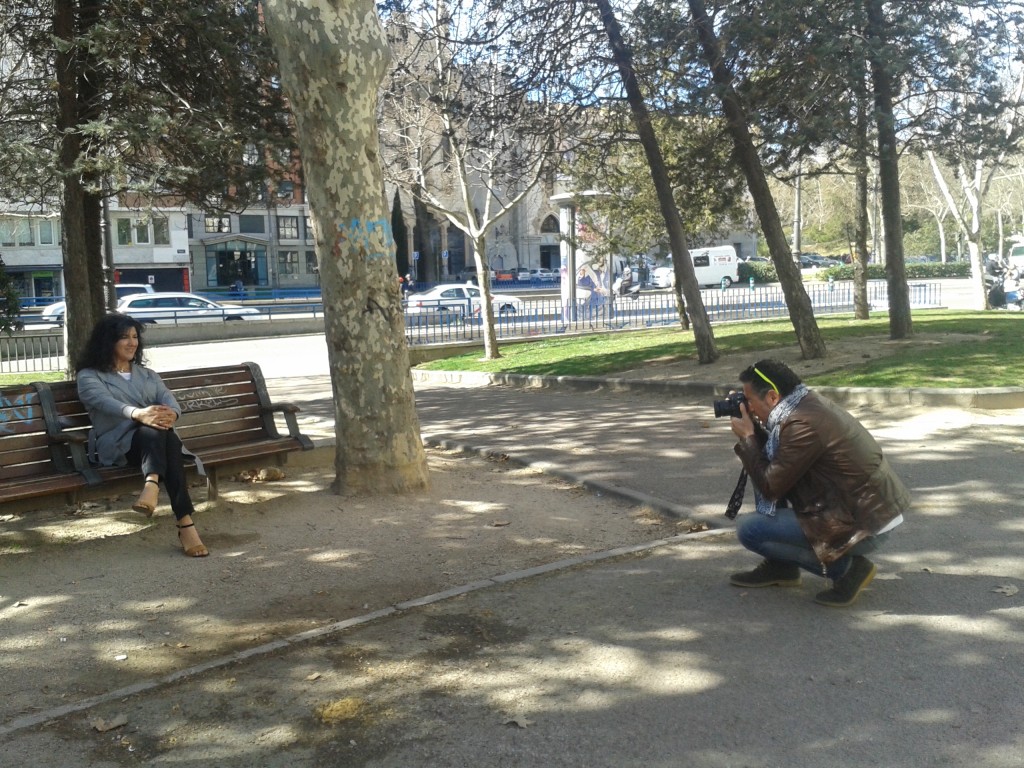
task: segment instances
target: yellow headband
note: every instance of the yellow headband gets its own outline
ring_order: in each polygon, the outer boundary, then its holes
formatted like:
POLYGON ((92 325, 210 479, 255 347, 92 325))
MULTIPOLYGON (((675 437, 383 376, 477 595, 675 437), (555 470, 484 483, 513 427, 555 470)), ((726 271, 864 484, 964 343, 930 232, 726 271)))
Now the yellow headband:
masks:
POLYGON ((767 383, 771 386, 771 387, 777 394, 781 394, 778 388, 774 382, 770 379, 755 366, 753 366, 753 371, 761 378, 767 383))

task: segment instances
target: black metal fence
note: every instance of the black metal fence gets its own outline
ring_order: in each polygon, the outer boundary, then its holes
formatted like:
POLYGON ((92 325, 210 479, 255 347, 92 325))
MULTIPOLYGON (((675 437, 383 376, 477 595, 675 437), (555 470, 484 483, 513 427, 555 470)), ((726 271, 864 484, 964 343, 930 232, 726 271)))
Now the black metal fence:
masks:
MULTIPOLYGON (((617 297, 611 300, 601 297, 568 305, 559 298, 523 298, 516 311, 495 312, 495 328, 498 338, 525 338, 594 331, 632 330, 678 324, 678 312, 673 294, 658 292, 641 292, 635 298, 617 297)), ((448 300, 444 309, 405 312, 406 339, 412 345, 481 340, 483 335, 479 305, 454 305, 448 300)), ((711 323, 788 317, 788 312, 781 289, 778 285, 748 287, 735 285, 725 290, 703 290, 702 298, 711 323)), ((58 328, 47 331, 39 330, 0 337, 0 373, 60 371, 64 367, 62 334, 58 328)), ((816 315, 853 312, 854 303, 852 282, 810 283, 806 288, 816 315)), ((255 332, 259 323, 322 316, 322 304, 306 304, 265 311, 265 316, 247 323, 255 332)), ((942 307, 941 283, 922 282, 909 285, 910 304, 914 308, 942 307)), ((868 285, 868 298, 873 310, 886 310, 888 298, 886 281, 870 281, 868 285)))

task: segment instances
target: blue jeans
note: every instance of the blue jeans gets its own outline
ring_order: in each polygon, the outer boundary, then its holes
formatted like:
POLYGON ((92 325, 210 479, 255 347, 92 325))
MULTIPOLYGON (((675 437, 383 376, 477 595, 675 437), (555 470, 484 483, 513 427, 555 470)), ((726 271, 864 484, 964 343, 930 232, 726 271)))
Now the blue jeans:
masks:
MULTIPOLYGON (((823 575, 822 566, 800 526, 795 511, 786 507, 778 507, 774 517, 756 513, 742 515, 737 520, 736 530, 738 539, 743 546, 769 560, 796 564, 801 568, 819 576, 823 575)), ((825 573, 829 579, 836 580, 846 574, 855 555, 865 555, 876 550, 888 537, 888 532, 862 540, 841 558, 830 565, 825 573)))

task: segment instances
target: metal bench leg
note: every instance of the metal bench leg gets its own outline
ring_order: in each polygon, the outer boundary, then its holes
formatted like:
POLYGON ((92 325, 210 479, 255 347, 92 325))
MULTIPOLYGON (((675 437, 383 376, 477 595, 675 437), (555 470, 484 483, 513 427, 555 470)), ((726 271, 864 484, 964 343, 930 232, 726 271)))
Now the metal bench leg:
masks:
POLYGON ((217 501, 219 492, 218 489, 217 468, 215 467, 206 466, 207 476, 207 495, 208 501, 217 501))

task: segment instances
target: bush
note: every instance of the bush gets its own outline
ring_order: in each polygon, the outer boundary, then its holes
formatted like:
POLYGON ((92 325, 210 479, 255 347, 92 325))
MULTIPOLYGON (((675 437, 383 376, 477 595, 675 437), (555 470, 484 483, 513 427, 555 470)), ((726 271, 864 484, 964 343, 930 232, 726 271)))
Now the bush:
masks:
POLYGON ((740 283, 748 283, 750 278, 754 277, 755 282, 760 284, 778 282, 778 278, 774 266, 771 262, 741 262, 738 266, 738 274, 740 283))
MULTIPOLYGON (((949 263, 909 263, 905 265, 907 280, 922 279, 932 279, 952 277, 968 277, 970 273, 970 262, 951 262, 949 263)), ((756 283, 761 284, 778 282, 777 274, 773 264, 769 262, 743 262, 738 265, 738 274, 740 283, 747 283, 752 275, 756 283)), ((852 280, 854 275, 853 265, 842 265, 813 271, 806 270, 802 271, 804 279, 815 279, 826 280, 830 277, 836 280, 852 280)), ((884 265, 878 264, 868 264, 868 280, 884 280, 886 277, 884 265)))
MULTIPOLYGON (((970 275, 970 264, 966 262, 953 262, 949 263, 910 263, 905 265, 907 279, 931 279, 953 277, 966 277, 970 275)), ((823 279, 833 278, 837 280, 852 280, 854 275, 854 269, 852 265, 843 265, 816 271, 817 276, 823 279)), ((884 280, 886 277, 884 265, 878 264, 868 264, 868 279, 879 279, 884 280)))

